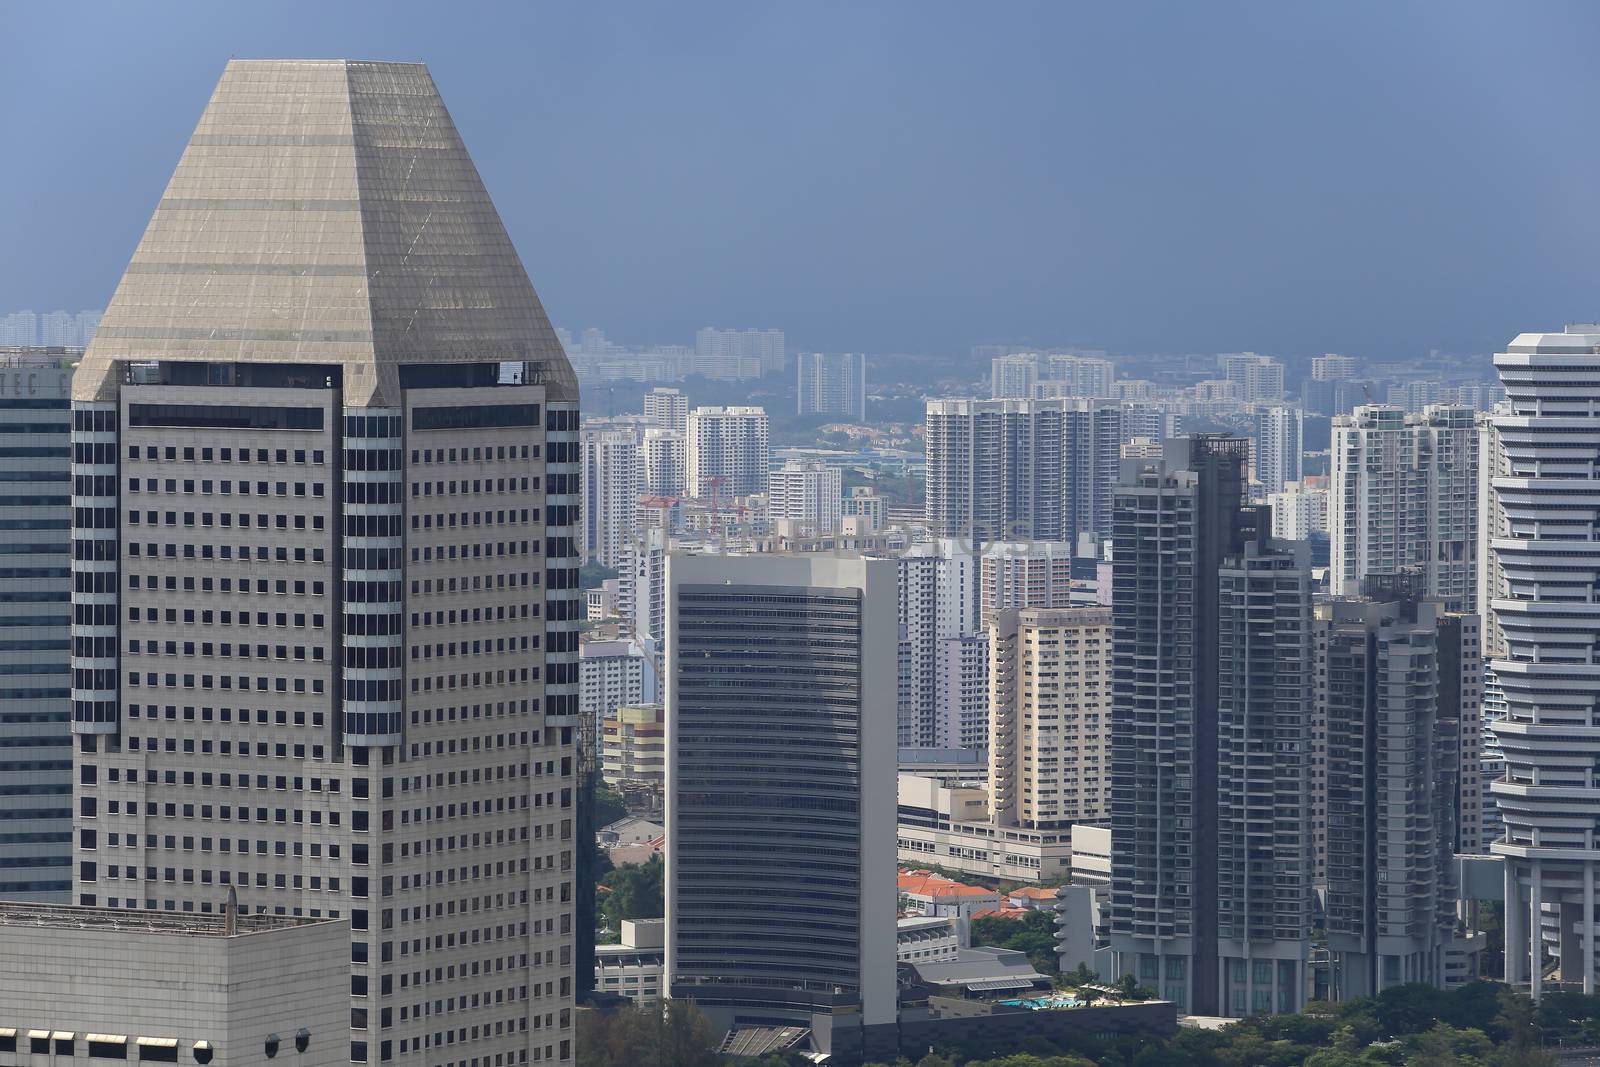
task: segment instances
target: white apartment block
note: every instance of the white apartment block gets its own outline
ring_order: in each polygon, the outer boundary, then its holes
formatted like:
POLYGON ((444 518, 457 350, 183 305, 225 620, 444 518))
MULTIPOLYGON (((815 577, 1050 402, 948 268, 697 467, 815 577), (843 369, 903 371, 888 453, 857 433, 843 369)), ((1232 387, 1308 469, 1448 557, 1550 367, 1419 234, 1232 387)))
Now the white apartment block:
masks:
POLYGON ((940 748, 958 748, 986 751, 989 744, 989 638, 984 632, 964 636, 944 638, 937 643, 935 705, 936 739, 940 748))
POLYGON ((1239 388, 1239 400, 1247 404, 1281 401, 1284 397, 1284 365, 1275 358, 1254 353, 1246 352, 1225 354, 1218 357, 1218 363, 1228 380, 1237 384, 1239 388))
POLYGON ((763 408, 751 406, 729 407, 699 407, 690 412, 686 445, 687 458, 686 479, 689 495, 701 498, 710 497, 714 478, 721 479, 716 492, 725 503, 734 497, 767 492, 769 468, 768 416, 763 408))
POLYGON ((853 486, 841 501, 841 518, 858 518, 862 520, 860 532, 866 534, 878 533, 888 525, 887 510, 887 501, 874 486, 853 486))
POLYGON ((686 434, 689 408, 687 396, 679 389, 667 387, 654 387, 646 392, 643 401, 643 413, 645 418, 661 429, 686 434))
POLYGON ((1479 562, 1479 443, 1475 412, 1468 408, 1435 406, 1416 416, 1394 407, 1368 405, 1334 421, 1330 497, 1330 589, 1336 593, 1359 593, 1361 580, 1370 574, 1389 574, 1415 568, 1424 572, 1427 596, 1442 598, 1451 611, 1474 610, 1479 562))
POLYGON ((425 67, 402 63, 230 61, 74 379, 74 896, 83 905, 206 915, 233 889, 247 914, 348 919, 347 990, 338 998, 352 1062, 570 1064, 575 970, 587 849, 577 834, 580 459, 576 380, 425 67))
POLYGON ((790 522, 811 533, 832 533, 838 531, 842 510, 842 475, 839 468, 822 462, 790 460, 779 470, 771 474, 768 498, 768 518, 771 523, 790 522))
POLYGON ((897 559, 899 579, 898 635, 898 746, 904 748, 940 748, 951 731, 947 722, 942 729, 938 708, 940 643, 972 635, 976 628, 976 563, 968 547, 952 538, 912 545, 897 559))
POLYGON ((686 434, 680 430, 650 429, 645 431, 641 449, 643 472, 643 493, 651 496, 678 497, 685 494, 687 482, 686 434))
POLYGON ((728 329, 705 327, 697 331, 695 354, 701 361, 716 359, 754 363, 754 377, 783 370, 786 365, 786 348, 784 331, 775 329, 728 329))
POLYGON ((614 714, 619 707, 648 703, 657 700, 659 691, 651 664, 652 652, 637 637, 621 640, 586 640, 580 644, 580 712, 596 723, 614 714))
POLYGON ((1267 502, 1272 511, 1272 537, 1286 540, 1308 540, 1315 536, 1325 536, 1328 532, 1329 491, 1320 485, 1310 485, 1303 481, 1286 481, 1281 490, 1267 495, 1267 502))
POLYGON ((989 782, 992 815, 997 825, 1060 830, 1109 818, 1111 685, 1111 611, 1098 608, 1005 610, 989 628, 990 737, 989 782))
POLYGON ((1312 379, 1319 381, 1346 381, 1354 378, 1359 369, 1359 360, 1354 357, 1330 353, 1312 359, 1312 379))
POLYGON ((993 543, 984 549, 979 562, 979 626, 986 630, 1007 610, 1023 608, 1064 608, 1072 605, 1072 547, 1066 543, 1045 541, 993 543))
POLYGON ((1303 412, 1299 408, 1275 405, 1257 411, 1254 456, 1255 480, 1270 494, 1280 492, 1286 482, 1298 482, 1302 475, 1303 431, 1303 412))
POLYGON ((636 533, 636 505, 645 487, 638 435, 631 429, 592 429, 586 426, 581 432, 584 544, 584 559, 614 568, 622 562, 636 533))
POLYGON ((349 1000, 351 928, 347 920, 181 913, 0 902, 0 1063, 83 1067, 115 1061, 227 1065, 265 1062, 277 1056, 300 1067, 327 1067, 380 1060, 378 1019, 367 1019, 373 1038, 352 1044, 349 1000))

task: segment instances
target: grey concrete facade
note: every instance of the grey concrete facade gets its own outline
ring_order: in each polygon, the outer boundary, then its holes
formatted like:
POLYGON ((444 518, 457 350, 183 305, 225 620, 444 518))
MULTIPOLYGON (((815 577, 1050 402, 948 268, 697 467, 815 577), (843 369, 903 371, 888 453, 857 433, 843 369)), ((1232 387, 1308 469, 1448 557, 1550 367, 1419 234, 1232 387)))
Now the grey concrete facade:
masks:
POLYGON ((70 700, 71 470, 70 360, 79 354, 61 349, 0 348, 0 899, 65 902, 70 898, 72 849, 70 700))
POLYGON ((276 1059, 302 1067, 332 1067, 349 1062, 348 1025, 343 997, 349 970, 349 924, 346 920, 240 917, 229 932, 224 917, 0 903, 0 1064, 86 1065, 115 1059, 227 1067, 276 1059))

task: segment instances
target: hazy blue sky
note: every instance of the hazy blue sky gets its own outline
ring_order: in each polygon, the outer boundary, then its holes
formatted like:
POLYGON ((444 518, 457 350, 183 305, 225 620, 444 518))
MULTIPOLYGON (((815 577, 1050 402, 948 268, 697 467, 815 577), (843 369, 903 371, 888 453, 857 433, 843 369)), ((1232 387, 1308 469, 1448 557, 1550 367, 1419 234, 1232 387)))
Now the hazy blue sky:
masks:
POLYGON ((102 306, 109 296, 227 57, 340 57, 427 61, 556 323, 601 326, 621 341, 686 340, 700 324, 783 326, 793 346, 954 353, 985 340, 1075 343, 1132 352, 1233 350, 1404 355, 1430 348, 1490 352, 1515 332, 1600 316, 1599 6, 1591 3, 874 3, 355 3, 100 3, 0 0, 0 234, 0 309, 102 306))

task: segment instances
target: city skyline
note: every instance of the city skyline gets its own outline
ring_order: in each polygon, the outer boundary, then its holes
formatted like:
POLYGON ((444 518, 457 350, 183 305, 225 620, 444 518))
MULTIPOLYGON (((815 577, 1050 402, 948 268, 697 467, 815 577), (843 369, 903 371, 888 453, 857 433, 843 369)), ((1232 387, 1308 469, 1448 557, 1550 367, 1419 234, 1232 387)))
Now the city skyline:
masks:
POLYGON ((1259 350, 1298 358, 1342 350, 1382 357, 1442 350, 1487 354, 1523 325, 1582 317, 1597 277, 1585 249, 1600 220, 1573 183, 1593 149, 1567 135, 1599 76, 1582 62, 1562 62, 1600 12, 1558 3, 1520 10, 1434 6, 1149 11, 1031 6, 982 15, 953 5, 921 6, 914 21, 869 8, 831 13, 716 6, 680 17, 641 5, 617 12, 482 5, 443 25, 404 3, 376 21, 360 7, 259 9, 96 12, 97 33, 75 34, 73 5, 7 6, 0 27, 15 39, 74 40, 83 77, 62 84, 43 66, 48 50, 22 50, 0 78, 0 111, 14 143, 48 148, 0 177, 15 242, 30 253, 0 266, 0 288, 16 307, 91 307, 103 302, 210 86, 228 55, 426 59, 469 119, 486 183, 504 206, 508 229, 563 324, 606 323, 620 338, 687 338, 704 323, 778 324, 812 350, 959 352, 986 340, 1152 352, 1259 350), (1479 71, 1537 58, 1545 77, 1488 86, 1479 71), (1562 168, 1522 168, 1525 154, 1559 142, 1568 155, 1562 168), (117 181, 106 182, 92 162, 103 153, 120 160, 117 181))

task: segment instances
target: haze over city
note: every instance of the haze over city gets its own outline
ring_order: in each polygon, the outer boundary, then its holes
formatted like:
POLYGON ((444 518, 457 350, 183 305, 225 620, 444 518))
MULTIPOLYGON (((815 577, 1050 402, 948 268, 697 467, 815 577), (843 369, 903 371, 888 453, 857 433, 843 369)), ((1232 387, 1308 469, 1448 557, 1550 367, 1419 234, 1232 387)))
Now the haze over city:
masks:
POLYGON ((102 307, 227 56, 338 56, 427 60, 556 322, 600 326, 624 343, 683 341, 707 321, 777 326, 804 348, 961 354, 980 342, 1083 346, 1130 353, 1256 350, 1297 357, 1333 350, 1391 359, 1438 349, 1485 355, 1525 325, 1600 314, 1593 247, 1600 219, 1590 180, 1600 160, 1581 107, 1600 93, 1600 74, 1587 53, 1600 13, 1588 4, 1097 5, 905 3, 874 5, 451 4, 399 3, 374 9, 352 4, 7 4, 0 8, 0 35, 15 43, 0 71, 0 111, 12 164, 0 171, 8 239, 0 280, 10 308, 102 307))

